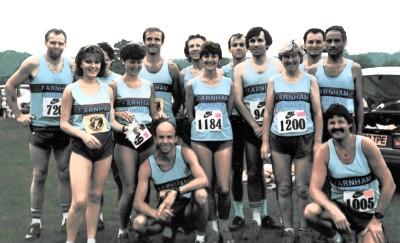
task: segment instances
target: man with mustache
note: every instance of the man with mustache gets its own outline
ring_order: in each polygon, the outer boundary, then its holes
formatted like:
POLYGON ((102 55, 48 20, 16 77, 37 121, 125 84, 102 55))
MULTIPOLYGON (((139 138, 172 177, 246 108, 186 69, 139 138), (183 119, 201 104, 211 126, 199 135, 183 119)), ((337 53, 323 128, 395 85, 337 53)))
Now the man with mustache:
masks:
MULTIPOLYGON (((346 32, 342 26, 334 25, 325 30, 326 38, 325 42, 328 58, 313 65, 308 69, 308 73, 316 76, 320 90, 321 103, 323 115, 332 103, 339 103, 345 106, 349 111, 355 120, 355 124, 352 128, 351 132, 355 134, 362 134, 363 119, 362 76, 361 65, 342 56, 347 43, 347 37, 346 32)), ((324 118, 323 142, 327 141, 330 137, 328 132, 326 129, 326 118, 324 118)))
POLYGON ((357 242, 386 242, 383 226, 383 220, 385 213, 388 209, 396 187, 391 174, 376 144, 368 138, 359 135, 355 135, 350 132, 353 125, 353 118, 346 108, 339 104, 332 104, 326 112, 327 129, 332 138, 320 146, 314 157, 311 181, 309 189, 313 202, 307 205, 304 211, 305 218, 309 226, 330 238, 328 242, 342 242, 343 236, 355 230, 357 242), (327 175, 330 179, 331 189, 331 195, 329 198, 322 190, 327 175))

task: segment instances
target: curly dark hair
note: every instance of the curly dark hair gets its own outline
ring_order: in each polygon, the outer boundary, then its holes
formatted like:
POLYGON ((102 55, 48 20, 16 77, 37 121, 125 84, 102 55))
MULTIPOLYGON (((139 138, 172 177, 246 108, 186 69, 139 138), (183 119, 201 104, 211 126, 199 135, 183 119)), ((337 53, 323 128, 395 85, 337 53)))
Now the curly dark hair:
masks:
POLYGON ((192 61, 191 58, 189 54, 189 49, 188 42, 193 39, 197 39, 198 38, 204 40, 202 41, 206 41, 206 37, 203 36, 199 34, 195 34, 197 35, 190 35, 186 41, 185 42, 184 53, 188 61, 190 62, 192 61))
POLYGON ((93 57, 102 64, 99 72, 96 77, 103 77, 105 73, 106 65, 104 55, 104 53, 101 47, 97 45, 89 45, 87 46, 81 47, 77 54, 75 58, 75 74, 78 78, 83 76, 83 70, 81 67, 82 62, 87 59, 93 57))
POLYGON ((122 47, 120 51, 120 56, 123 61, 125 61, 129 59, 136 60, 141 60, 145 57, 146 53, 146 49, 144 45, 141 43, 132 42, 128 42, 123 46, 122 47))
POLYGON ((264 34, 266 43, 269 47, 272 43, 272 38, 269 32, 265 29, 261 27, 253 27, 247 32, 246 37, 246 47, 249 48, 249 40, 253 37, 258 36, 262 31, 264 34))
POLYGON ((326 121, 327 121, 332 118, 336 115, 336 116, 345 118, 347 120, 348 124, 352 124, 353 123, 353 119, 348 110, 346 107, 340 104, 336 103, 330 105, 329 108, 328 108, 325 113, 325 117, 326 121))
POLYGON ((202 45, 200 53, 200 57, 201 59, 204 55, 211 54, 216 54, 218 55, 220 60, 222 59, 222 52, 220 44, 211 41, 207 41, 202 45))
POLYGON ((115 56, 114 49, 106 42, 102 42, 97 44, 98 45, 106 52, 111 61, 113 61, 115 56))

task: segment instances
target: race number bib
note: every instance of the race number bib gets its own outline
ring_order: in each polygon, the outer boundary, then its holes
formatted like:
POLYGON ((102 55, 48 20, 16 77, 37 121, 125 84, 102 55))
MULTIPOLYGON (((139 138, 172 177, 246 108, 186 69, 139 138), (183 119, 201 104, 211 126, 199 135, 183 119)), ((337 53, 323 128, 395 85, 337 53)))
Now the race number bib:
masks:
POLYGON ((220 111, 212 110, 214 111, 196 111, 196 115, 195 119, 196 123, 196 131, 199 132, 209 132, 209 131, 213 132, 217 131, 221 131, 223 122, 222 112, 220 111))
POLYGON ((307 128, 306 123, 306 114, 307 113, 302 110, 297 110, 293 111, 290 111, 280 112, 277 114, 278 124, 279 133, 281 134, 292 133, 296 133, 305 132, 307 128))
POLYGON ((83 121, 84 127, 86 132, 91 134, 96 133, 107 132, 107 122, 106 118, 104 114, 92 114, 88 115, 84 115, 83 117, 83 121))
POLYGON ((376 203, 374 200, 374 192, 373 188, 368 190, 360 191, 345 191, 343 197, 344 195, 344 201, 347 205, 350 208, 357 211, 362 212, 367 212, 374 208, 374 207, 376 203))
POLYGON ((148 140, 152 136, 150 132, 140 119, 134 116, 133 118, 134 120, 133 122, 137 124, 139 126, 140 130, 139 134, 135 134, 134 132, 130 132, 127 137, 128 137, 128 139, 132 144, 135 148, 137 148, 139 147, 148 140))
POLYGON ((60 117, 61 107, 61 98, 43 98, 43 117, 60 117))
POLYGON ((254 101, 250 102, 250 111, 254 119, 258 122, 262 122, 263 120, 264 113, 265 107, 265 101, 254 101))
POLYGON ((160 115, 164 113, 163 111, 164 109, 164 102, 163 98, 155 98, 157 113, 158 111, 158 115, 160 115))

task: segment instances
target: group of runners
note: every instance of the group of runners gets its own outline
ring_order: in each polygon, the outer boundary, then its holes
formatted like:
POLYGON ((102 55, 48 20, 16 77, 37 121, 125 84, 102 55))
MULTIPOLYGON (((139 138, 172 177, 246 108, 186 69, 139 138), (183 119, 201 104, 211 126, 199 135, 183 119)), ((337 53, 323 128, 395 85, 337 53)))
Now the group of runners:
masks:
POLYGON ((190 35, 185 43, 184 53, 191 65, 181 70, 173 62, 160 56, 166 33, 154 26, 143 31, 143 43, 127 42, 119 52, 125 71, 122 75, 110 71, 114 56, 114 49, 105 42, 82 47, 74 59, 61 56, 67 44, 67 35, 62 29, 50 29, 45 36, 47 51, 44 55, 28 57, 6 83, 7 100, 18 122, 30 127, 29 150, 33 166, 33 176, 31 188, 31 205, 32 221, 25 240, 34 240, 41 235, 41 216, 49 159, 52 150, 57 164, 60 202, 63 214, 61 230, 67 234, 66 243, 75 242, 79 230, 86 217, 87 243, 96 242, 96 232, 105 228, 102 212, 104 184, 111 169, 118 189, 118 207, 120 224, 117 236, 117 242, 146 242, 150 233, 162 232, 164 242, 173 242, 179 227, 186 231, 195 231, 195 242, 235 242, 232 232, 243 228, 242 240, 256 241, 262 234, 262 228, 282 229, 282 242, 312 242, 311 228, 320 233, 320 237, 332 242, 340 242, 354 230, 357 242, 385 242, 383 218, 388 208, 396 186, 377 146, 370 140, 362 136, 363 112, 361 66, 342 55, 347 42, 346 31, 340 26, 331 26, 326 31, 316 28, 307 30, 303 38, 304 44, 295 38, 280 45, 278 57, 268 56, 267 51, 273 41, 269 32, 261 27, 253 27, 245 34, 235 33, 227 40, 232 61, 219 69, 223 54, 220 45, 199 34, 190 35), (269 214, 263 169, 265 163, 272 163, 276 187, 276 196, 282 224, 277 222, 269 214), (32 93, 30 114, 21 114, 17 104, 16 88, 28 79, 32 93), (242 174, 245 164, 248 177, 247 184, 250 218, 246 220, 244 214, 242 174), (292 197, 293 190, 297 192, 298 226, 293 221, 294 201, 292 197), (157 205, 152 205, 149 200, 151 180, 159 200, 157 205), (231 204, 234 209, 234 217, 230 222, 231 204), (324 50, 328 55, 327 59, 320 58, 324 50), (294 165, 295 181, 291 179, 294 165), (249 50, 252 57, 245 57, 249 50))

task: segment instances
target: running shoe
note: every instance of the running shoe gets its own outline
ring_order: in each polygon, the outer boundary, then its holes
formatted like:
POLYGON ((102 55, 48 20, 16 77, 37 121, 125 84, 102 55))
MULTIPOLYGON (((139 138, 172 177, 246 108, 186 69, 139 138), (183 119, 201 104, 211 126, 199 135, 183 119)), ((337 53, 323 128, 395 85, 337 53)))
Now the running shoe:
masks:
POLYGON ((102 219, 99 218, 97 227, 97 231, 101 231, 105 229, 105 225, 102 219))
POLYGON ((245 219, 239 216, 235 216, 233 220, 232 221, 232 222, 228 227, 230 231, 235 231, 239 229, 244 227, 245 225, 245 219))
POLYGON ((33 223, 35 224, 31 224, 29 231, 29 233, 25 235, 25 240, 31 241, 29 240, 34 240, 40 237, 41 233, 41 227, 40 223, 33 223))
POLYGON ((117 243, 129 243, 129 234, 128 232, 124 232, 120 234, 119 234, 117 239, 117 243))
POLYGON ((63 224, 61 226, 61 232, 66 234, 67 232, 67 220, 65 220, 63 224))
POLYGON ((262 224, 262 228, 279 229, 283 228, 281 227, 283 226, 275 222, 275 220, 274 220, 268 215, 264 217, 261 220, 262 224))
POLYGON ((284 230, 283 233, 283 241, 281 242, 286 243, 295 243, 295 234, 294 230, 284 230))

